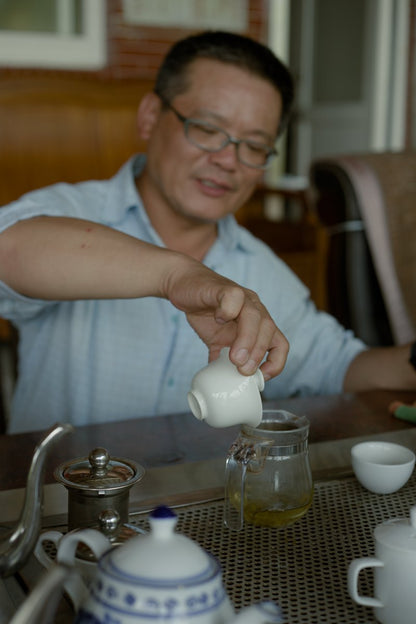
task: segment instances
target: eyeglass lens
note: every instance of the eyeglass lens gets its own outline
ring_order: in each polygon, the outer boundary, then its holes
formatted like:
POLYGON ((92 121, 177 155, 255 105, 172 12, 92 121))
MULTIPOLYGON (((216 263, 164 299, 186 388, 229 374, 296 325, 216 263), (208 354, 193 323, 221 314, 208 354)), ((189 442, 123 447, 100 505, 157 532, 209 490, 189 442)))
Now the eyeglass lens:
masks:
POLYGON ((267 167, 273 157, 277 155, 276 150, 269 147, 253 141, 234 139, 224 130, 207 122, 191 119, 184 116, 171 104, 167 98, 157 93, 164 104, 177 116, 178 120, 184 124, 185 137, 194 145, 203 150, 211 152, 217 152, 221 150, 230 143, 234 143, 236 147, 238 160, 247 166, 262 169, 267 167))
POLYGON ((238 157, 241 162, 252 167, 262 168, 266 166, 273 153, 268 147, 250 141, 238 140, 233 139, 223 130, 213 125, 188 119, 185 123, 185 133, 189 141, 198 147, 206 151, 215 152, 219 151, 225 147, 228 143, 232 142, 236 144, 238 157))

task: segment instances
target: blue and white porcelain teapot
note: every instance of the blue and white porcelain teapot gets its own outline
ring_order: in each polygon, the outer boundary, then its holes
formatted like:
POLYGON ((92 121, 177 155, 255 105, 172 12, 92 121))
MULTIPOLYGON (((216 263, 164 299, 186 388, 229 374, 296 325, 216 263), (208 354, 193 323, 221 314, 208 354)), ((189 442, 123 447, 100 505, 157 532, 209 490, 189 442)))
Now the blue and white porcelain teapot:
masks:
POLYGON ((60 540, 55 563, 33 591, 12 620, 12 624, 30 624, 47 621, 56 603, 53 594, 70 582, 72 591, 79 592, 75 603, 80 606, 75 616, 75 624, 159 624, 282 624, 284 620, 279 607, 271 602, 263 602, 241 610, 236 614, 222 584, 222 572, 217 560, 192 540, 175 531, 177 517, 169 507, 158 507, 150 516, 150 533, 134 536, 116 548, 100 531, 88 528, 69 533, 60 540), (80 542, 90 548, 98 560, 97 569, 89 586, 84 585, 82 578, 76 567, 76 554, 80 542))
MULTIPOLYGON (((248 622, 254 624, 283 622, 280 609, 274 603, 263 603, 241 611, 237 617, 223 586, 221 569, 216 559, 191 540, 175 531, 177 517, 169 507, 158 507, 150 516, 151 531, 147 535, 134 537, 123 545, 108 551, 99 560, 97 573, 89 589, 88 597, 81 607, 75 620, 76 624, 103 624, 110 621, 122 624, 154 624, 158 622, 173 624, 227 624, 248 622)), ((92 540, 88 544, 100 557, 102 548, 92 540)), ((69 539, 82 539, 82 530, 76 538, 69 539)))

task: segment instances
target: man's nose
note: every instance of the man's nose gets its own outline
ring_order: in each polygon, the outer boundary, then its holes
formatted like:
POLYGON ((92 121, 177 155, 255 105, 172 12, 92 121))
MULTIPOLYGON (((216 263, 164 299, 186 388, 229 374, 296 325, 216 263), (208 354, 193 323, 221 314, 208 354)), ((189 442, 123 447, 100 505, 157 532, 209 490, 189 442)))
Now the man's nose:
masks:
POLYGON ((239 161, 238 156, 238 149, 239 145, 237 141, 230 140, 227 144, 218 151, 212 154, 212 161, 217 163, 226 168, 230 169, 234 169, 237 165, 239 161))

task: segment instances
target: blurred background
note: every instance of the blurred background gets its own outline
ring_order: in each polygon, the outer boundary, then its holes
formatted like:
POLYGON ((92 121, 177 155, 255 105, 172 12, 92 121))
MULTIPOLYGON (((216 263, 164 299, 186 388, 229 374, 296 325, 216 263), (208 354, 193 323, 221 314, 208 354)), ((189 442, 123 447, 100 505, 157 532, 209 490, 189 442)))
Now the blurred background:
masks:
POLYGON ((81 72, 118 80, 152 80, 161 59, 172 42, 192 32, 208 28, 222 28, 244 32, 269 45, 294 71, 297 84, 297 102, 287 141, 287 148, 277 171, 306 176, 311 159, 318 156, 346 152, 403 148, 416 145, 415 0, 174 0, 10 0, 0 0, 0 72, 19 76, 31 69, 38 72, 81 72))
MULTIPOLYGON (((416 229, 416 0, 0 0, 0 207, 28 191, 60 181, 74 182, 111 176, 134 153, 146 147, 136 138, 135 119, 138 101, 152 86, 160 62, 173 42, 192 33, 207 29, 235 30, 269 45, 293 72, 296 84, 296 103, 289 127, 279 143, 279 157, 248 204, 238 211, 237 220, 276 250, 308 287, 318 308, 328 311, 370 344, 392 344, 414 339, 416 322, 416 247, 412 244, 416 229), (387 278, 380 269, 377 254, 391 258, 387 278), (375 179, 379 202, 367 194, 375 179), (351 173, 364 172, 359 189, 351 173), (383 227, 372 237, 370 229, 373 222, 383 227), (395 294, 392 300, 389 291, 394 281, 395 294)), ((0 396, 10 397, 15 374, 17 337, 12 327, 0 318, 0 396)))

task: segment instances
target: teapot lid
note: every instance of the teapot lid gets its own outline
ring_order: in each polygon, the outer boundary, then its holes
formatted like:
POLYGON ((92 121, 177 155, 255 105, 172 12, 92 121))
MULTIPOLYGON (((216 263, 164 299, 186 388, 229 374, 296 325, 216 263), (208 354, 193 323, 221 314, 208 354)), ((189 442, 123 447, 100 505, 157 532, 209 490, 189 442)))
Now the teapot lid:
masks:
POLYGON ((398 550, 408 551, 412 551, 416 552, 416 506, 413 506, 410 511, 410 519, 404 518, 397 518, 391 519, 377 526, 374 532, 375 539, 385 545, 398 550))
POLYGON ((54 473, 55 478, 68 488, 104 494, 109 490, 112 492, 130 487, 144 475, 144 468, 132 460, 123 459, 110 456, 107 450, 99 447, 92 450, 88 457, 79 458, 60 465, 56 469, 54 473))
POLYGON ((160 506, 151 513, 149 520, 151 529, 149 533, 132 538, 125 544, 109 552, 100 562, 103 571, 111 570, 112 576, 117 575, 120 580, 127 580, 140 584, 156 583, 158 585, 196 584, 204 582, 220 573, 220 567, 215 558, 204 550, 193 540, 175 531, 177 516, 169 507, 160 506))

